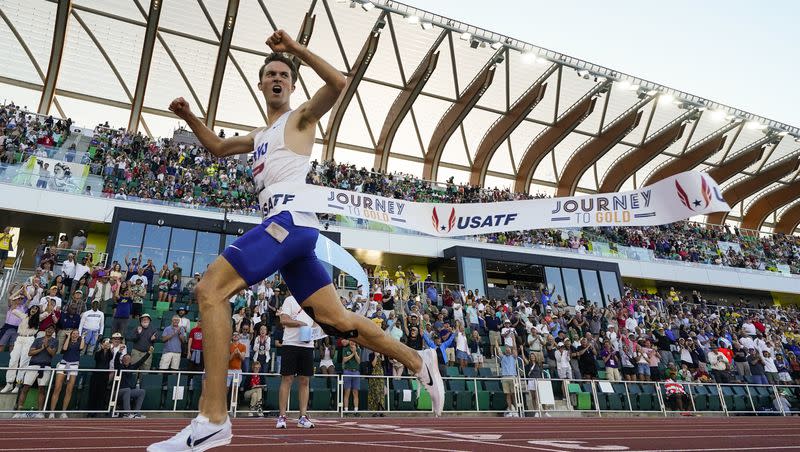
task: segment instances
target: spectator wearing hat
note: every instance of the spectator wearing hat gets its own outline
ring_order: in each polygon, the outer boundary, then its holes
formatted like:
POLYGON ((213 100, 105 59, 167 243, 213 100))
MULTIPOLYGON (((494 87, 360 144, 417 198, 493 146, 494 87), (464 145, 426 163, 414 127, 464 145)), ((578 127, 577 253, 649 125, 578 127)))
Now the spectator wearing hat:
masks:
POLYGON ((152 324, 151 317, 149 314, 145 313, 139 317, 139 326, 131 332, 128 338, 132 343, 132 348, 130 352, 132 362, 139 362, 143 356, 148 355, 147 359, 138 367, 144 370, 150 370, 152 367, 152 353, 148 351, 153 347, 158 337, 158 328, 152 324))
POLYGON ((97 271, 97 281, 95 284, 94 291, 91 297, 93 302, 98 302, 100 311, 105 311, 106 306, 113 301, 114 296, 113 285, 109 277, 109 273, 103 269, 97 271))
POLYGON ((560 379, 570 379, 572 376, 572 370, 570 362, 570 345, 568 341, 557 343, 557 348, 555 352, 556 367, 559 380, 560 379))
POLYGON ((179 327, 183 328, 185 331, 189 331, 191 328, 191 323, 190 319, 186 316, 188 312, 188 307, 184 305, 177 308, 176 313, 179 318, 179 327))
POLYGON ((180 370, 180 361, 182 354, 182 344, 186 342, 188 333, 185 328, 180 326, 180 316, 174 315, 171 321, 171 325, 167 326, 162 332, 161 339, 165 344, 159 367, 159 369, 166 370, 168 369, 175 370, 180 370))
POLYGON ((516 331, 512 324, 510 319, 506 318, 503 322, 503 326, 501 330, 500 334, 502 338, 502 345, 516 349, 516 331))
POLYGON ((118 332, 114 332, 111 337, 111 346, 112 358, 109 364, 111 370, 115 369, 115 363, 118 362, 117 356, 121 354, 124 355, 127 351, 127 346, 125 343, 123 335, 118 332))
POLYGON ((132 358, 130 354, 121 355, 116 367, 122 371, 119 386, 118 398, 121 400, 122 404, 123 417, 130 418, 145 418, 139 412, 143 404, 145 396, 145 390, 137 387, 138 379, 136 373, 128 371, 141 369, 145 362, 150 360, 150 356, 154 350, 151 345, 143 356, 137 362, 132 362, 132 358), (131 411, 131 399, 134 399, 134 407, 131 411))
MULTIPOLYGON (((140 267, 136 275, 135 275, 130 279, 129 284, 133 298, 132 315, 133 318, 139 318, 143 311, 143 305, 144 301, 147 296, 147 291, 148 279, 143 275, 144 271, 144 267, 140 267)), ((135 358, 134 361, 138 361, 135 358)))
POLYGON ((74 253, 70 252, 67 257, 67 260, 63 262, 62 266, 62 270, 63 282, 65 288, 71 288, 74 279, 76 275, 76 268, 77 264, 74 253))

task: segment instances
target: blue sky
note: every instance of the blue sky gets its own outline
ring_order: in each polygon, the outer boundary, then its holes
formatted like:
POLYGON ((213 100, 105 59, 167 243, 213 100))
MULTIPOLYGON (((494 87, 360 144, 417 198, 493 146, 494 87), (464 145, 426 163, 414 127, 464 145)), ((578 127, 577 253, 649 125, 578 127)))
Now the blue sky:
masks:
POLYGON ((607 1, 564 0, 547 2, 515 0, 488 1, 466 0, 400 0, 407 4, 598 64, 794 126, 800 126, 800 92, 797 85, 800 65, 796 47, 800 41, 800 1, 787 1, 696 0, 644 1, 619 0, 607 1))

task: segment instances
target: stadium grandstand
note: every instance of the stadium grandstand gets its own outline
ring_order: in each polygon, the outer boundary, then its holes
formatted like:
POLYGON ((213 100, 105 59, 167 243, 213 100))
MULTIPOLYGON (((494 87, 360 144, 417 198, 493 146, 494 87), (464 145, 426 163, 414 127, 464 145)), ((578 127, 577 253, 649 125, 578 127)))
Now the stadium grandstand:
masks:
MULTIPOLYGON (((318 213, 323 228, 316 251, 332 277, 343 306, 375 321, 386 333, 416 350, 436 349, 445 386, 445 425, 431 420, 431 397, 401 363, 333 336, 316 341, 308 410, 318 424, 315 433, 237 437, 233 444, 254 449, 303 441, 337 449, 406 443, 409 449, 472 450, 531 448, 538 450, 623 450, 655 447, 611 420, 575 419, 624 416, 642 433, 666 429, 657 418, 671 417, 676 428, 656 441, 666 450, 702 450, 713 445, 689 440, 712 431, 739 430, 719 437, 714 450, 790 449, 800 434, 785 418, 800 413, 800 128, 396 2, 385 0, 132 0, 0 0, 4 48, 0 55, 0 319, 0 415, 1 449, 45 448, 52 437, 26 440, 18 432, 32 418, 72 418, 47 422, 72 449, 110 447, 96 428, 115 433, 114 448, 142 449, 197 412, 203 384, 202 325, 195 289, 214 258, 263 219, 250 154, 218 159, 167 106, 179 95, 218 137, 244 136, 269 122, 256 77, 270 51, 263 41, 279 28, 341 71, 347 81, 335 105, 318 123, 306 184, 406 202, 467 204, 523 201, 635 191, 691 170, 715 180, 729 209, 662 225, 635 225, 621 214, 601 226, 504 231, 460 237, 437 236, 377 221, 369 215, 318 213), (616 437, 565 436, 563 430, 615 429, 616 437), (78 362, 65 360, 74 341, 82 343, 78 362), (104 417, 133 419, 124 425, 112 420, 71 421, 104 417), (143 437, 126 430, 135 418, 143 437), (342 355, 359 355, 355 369, 342 355), (52 337, 57 345, 48 356, 46 342, 52 337), (520 430, 502 434, 509 421, 520 430), (680 416, 705 416, 685 424, 680 416)), ((283 329, 279 312, 289 289, 278 273, 230 297, 232 327, 245 351, 242 359, 231 358, 227 400, 232 418, 278 416, 283 329)), ((303 63, 291 104, 307 102, 324 83, 303 63)), ((297 389, 289 394, 289 413, 300 412, 297 389)), ((271 428, 248 423, 234 429, 271 428)), ((453 209, 448 230, 458 227, 453 209)))

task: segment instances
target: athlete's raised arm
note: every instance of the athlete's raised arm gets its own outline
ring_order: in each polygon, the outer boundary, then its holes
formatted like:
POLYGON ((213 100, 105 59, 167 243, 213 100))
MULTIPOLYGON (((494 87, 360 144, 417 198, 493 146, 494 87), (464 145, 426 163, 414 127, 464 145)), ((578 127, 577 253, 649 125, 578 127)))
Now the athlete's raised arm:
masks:
POLYGON ((345 86, 346 79, 339 71, 323 59, 298 43, 283 30, 277 30, 267 39, 266 44, 275 52, 283 52, 291 54, 299 58, 312 69, 326 83, 313 96, 310 100, 299 106, 296 111, 299 115, 298 129, 303 130, 309 125, 313 126, 322 116, 332 108, 345 86))
POLYGON ((188 103, 182 96, 172 101, 168 109, 185 121, 205 148, 213 155, 217 157, 222 157, 239 154, 247 153, 253 150, 255 130, 246 136, 235 136, 223 139, 216 135, 214 131, 209 128, 192 112, 188 103))

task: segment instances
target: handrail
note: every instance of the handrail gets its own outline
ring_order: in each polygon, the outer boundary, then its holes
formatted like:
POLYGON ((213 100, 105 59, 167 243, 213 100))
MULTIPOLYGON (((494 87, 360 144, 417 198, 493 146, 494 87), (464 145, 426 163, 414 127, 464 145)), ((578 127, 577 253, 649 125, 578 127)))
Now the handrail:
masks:
MULTIPOLYGON (((666 407, 664 381, 622 381, 571 379, 522 378, 516 376, 513 383, 517 414, 523 415, 529 412, 546 412, 594 413, 600 415, 617 412, 662 414, 666 416, 673 412, 666 407), (551 409, 545 409, 539 396, 535 407, 527 403, 528 382, 534 382, 533 387, 538 387, 540 382, 562 385, 563 398, 555 401, 567 402, 566 409, 558 408, 558 403, 551 409), (601 394, 608 394, 599 390, 601 383, 611 385, 612 393, 627 398, 628 409, 616 410, 601 407, 601 394), (569 384, 578 383, 580 392, 585 393, 585 385, 589 386, 593 406, 586 410, 580 409, 570 401, 569 384), (643 410, 639 405, 639 394, 651 394, 658 405, 643 410), (619 392, 612 387, 616 384, 624 385, 625 393, 619 392), (636 392, 630 390, 635 386, 636 392)), ((756 414, 768 411, 786 416, 800 411, 800 407, 793 407, 787 412, 780 403, 780 410, 775 409, 775 402, 784 390, 799 392, 800 386, 791 384, 707 383, 677 381, 684 389, 691 406, 683 408, 685 412, 700 413, 716 412, 729 416, 735 414, 756 414), (727 387, 745 389, 750 408, 743 411, 727 404, 726 397, 737 397, 722 392, 727 387), (697 387, 702 387, 704 392, 710 391, 719 403, 720 410, 696 409, 697 387), (753 399, 753 394, 763 394, 764 390, 771 394, 768 406, 753 399), (759 392, 756 388, 765 388, 759 392)), ((78 369, 76 391, 86 391, 89 387, 87 376, 98 373, 112 373, 112 386, 106 410, 75 409, 57 410, 48 410, 53 385, 53 376, 60 371, 54 368, 44 370, 50 373, 45 402, 45 412, 83 414, 98 413, 124 414, 134 412, 119 409, 119 393, 123 375, 133 373, 139 378, 144 374, 164 375, 157 387, 172 401, 171 408, 160 408, 141 412, 194 414, 197 408, 179 409, 177 401, 185 399, 185 387, 191 392, 202 388, 194 385, 197 377, 205 372, 178 370, 140 370, 78 369), (166 383, 174 379, 174 387, 166 383), (171 389, 176 397, 169 396, 171 389)), ((426 413, 417 408, 417 398, 421 395, 419 388, 415 393, 411 385, 412 399, 405 401, 411 403, 412 409, 400 410, 391 403, 391 394, 397 395, 399 390, 387 391, 397 380, 415 380, 413 376, 371 375, 359 375, 366 381, 382 379, 386 405, 380 410, 358 410, 362 412, 379 412, 426 413)), ((446 383, 458 381, 473 382, 469 398, 475 402, 468 411, 458 410, 456 405, 446 407, 445 413, 501 413, 503 409, 488 407, 482 410, 479 401, 479 392, 487 392, 478 382, 494 381, 501 382, 505 377, 500 376, 486 377, 443 377, 446 383)), ((336 392, 336 403, 328 406, 334 409, 312 411, 319 414, 329 413, 343 416, 342 392, 344 375, 336 374, 318 374, 313 377, 335 379, 335 384, 326 385, 323 389, 336 392)), ((245 379, 254 373, 232 373, 231 378, 231 416, 251 411, 238 409, 239 394, 245 379)), ((29 372, 31 368, 9 367, 0 367, 0 372, 10 371, 29 372)), ((280 375, 272 373, 260 373, 265 377, 279 379, 280 375)), ((14 405, 13 409, 0 410, 0 413, 20 413, 14 405)), ((144 380, 138 379, 137 388, 141 387, 144 380)), ((268 385, 265 391, 278 391, 268 385)), ((162 399, 162 407, 170 401, 162 399)), ((78 400, 80 395, 72 398, 78 400)))

